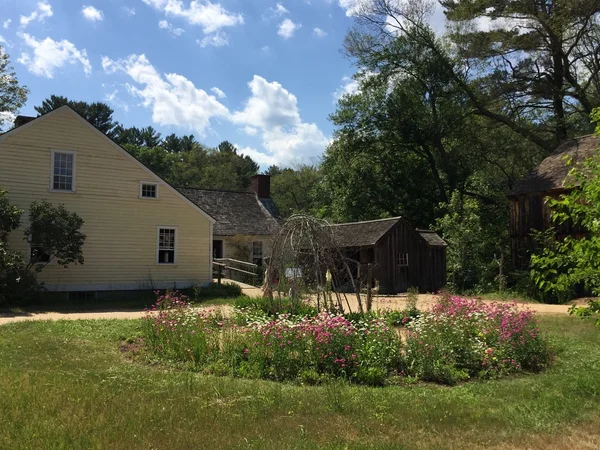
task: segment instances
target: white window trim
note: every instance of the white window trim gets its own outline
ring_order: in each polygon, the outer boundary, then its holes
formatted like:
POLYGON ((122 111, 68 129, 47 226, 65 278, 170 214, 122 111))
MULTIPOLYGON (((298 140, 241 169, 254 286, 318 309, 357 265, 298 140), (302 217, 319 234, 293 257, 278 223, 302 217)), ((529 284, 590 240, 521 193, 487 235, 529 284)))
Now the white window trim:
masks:
POLYGON ((140 199, 149 200, 158 200, 160 197, 160 183, 155 181, 140 181, 139 186, 139 197, 140 199), (142 190, 144 185, 152 185, 156 186, 156 197, 143 197, 142 194, 142 190))
POLYGON ((77 161, 76 163, 77 156, 77 152, 73 151, 65 150, 56 150, 52 149, 51 152, 50 182, 49 187, 49 192, 66 193, 76 193, 76 173, 77 161), (54 189, 54 175, 55 155, 56 153, 63 154, 69 154, 73 155, 73 163, 72 186, 72 190, 64 190, 54 189))
POLYGON ((157 227, 156 250, 155 265, 164 266, 176 266, 178 262, 178 227, 172 226, 163 226, 159 225, 157 227), (175 240, 174 259, 174 263, 163 263, 159 262, 160 242, 160 229, 166 229, 175 230, 175 240))

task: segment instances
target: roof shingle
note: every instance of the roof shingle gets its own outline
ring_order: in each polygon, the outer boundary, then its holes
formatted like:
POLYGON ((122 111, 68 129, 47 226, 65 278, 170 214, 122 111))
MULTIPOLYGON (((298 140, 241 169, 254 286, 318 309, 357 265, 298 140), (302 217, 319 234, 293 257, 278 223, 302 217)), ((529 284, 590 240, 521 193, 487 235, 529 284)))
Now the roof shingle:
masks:
POLYGON ((279 214, 275 205, 271 199, 258 199, 256 194, 252 192, 241 192, 186 188, 179 189, 179 191, 199 207, 205 211, 216 220, 213 232, 215 236, 254 235, 272 235, 278 232, 279 228, 278 218, 279 214))
POLYGON ((401 216, 393 218, 340 224, 331 224, 337 242, 340 247, 357 247, 374 245, 394 226, 401 220, 401 216))
POLYGON ((518 182, 509 195, 515 195, 531 193, 546 192, 562 188, 572 166, 567 165, 565 159, 572 158, 573 164, 579 164, 585 159, 593 156, 600 145, 600 137, 593 135, 588 135, 567 141, 559 146, 552 154, 545 159, 531 172, 522 180, 518 182))

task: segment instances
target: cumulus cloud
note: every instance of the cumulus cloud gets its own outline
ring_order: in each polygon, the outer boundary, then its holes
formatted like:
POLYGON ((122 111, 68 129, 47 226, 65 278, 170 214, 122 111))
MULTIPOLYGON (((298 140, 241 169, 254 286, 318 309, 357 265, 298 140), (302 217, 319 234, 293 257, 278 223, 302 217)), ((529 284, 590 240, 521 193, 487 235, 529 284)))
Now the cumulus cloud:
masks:
POLYGON ((284 38, 284 39, 288 39, 292 37, 296 33, 294 32, 298 31, 303 25, 294 23, 290 18, 286 18, 279 24, 278 31, 278 35, 284 38))
POLYGON ((132 81, 127 87, 130 94, 141 99, 142 105, 152 110, 152 120, 158 124, 176 126, 193 130, 203 137, 210 129, 212 121, 223 120, 239 126, 248 136, 260 136, 262 143, 262 151, 243 146, 244 152, 262 164, 266 165, 275 163, 284 165, 307 160, 321 155, 329 141, 316 124, 304 122, 301 118, 296 97, 277 82, 270 82, 256 74, 248 84, 250 95, 239 110, 231 111, 218 100, 222 91, 216 87, 211 89, 212 95, 197 87, 189 80, 181 75, 173 73, 161 74, 151 64, 145 55, 133 55, 124 59, 114 60, 106 56, 102 57, 102 67, 107 74, 123 73, 130 77, 132 81))
POLYGON ((346 16, 351 17, 356 15, 360 12, 362 7, 366 0, 339 0, 338 4, 341 8, 345 10, 346 16))
POLYGON ((318 38, 322 38, 326 37, 328 33, 317 27, 313 30, 314 37, 315 36, 318 38))
POLYGON ((37 3, 37 8, 28 16, 20 16, 20 23, 22 27, 26 27, 30 22, 35 21, 43 22, 47 18, 53 16, 53 11, 51 6, 48 2, 44 0, 37 3))
MULTIPOLYGON (((12 43, 10 42, 1 35, 0 36, 0 44, 2 44, 7 47, 12 47, 12 43)), ((2 51, 0 49, 0 55, 2 55, 2 51)))
POLYGON ((218 32, 209 35, 200 40, 198 38, 197 43, 202 47, 219 47, 228 46, 229 42, 227 34, 223 32, 218 32))
POLYGON ((11 23, 12 23, 12 19, 8 19, 3 22, 3 27, 4 29, 8 29, 11 23))
POLYGON ((93 22, 102 21, 104 18, 104 13, 100 10, 96 9, 94 6, 88 5, 84 5, 82 8, 81 12, 84 18, 89 21, 93 22))
POLYGON ((105 95, 104 99, 115 106, 120 108, 127 112, 129 109, 129 105, 127 104, 119 98, 119 90, 115 88, 110 92, 105 95))
POLYGON ((173 73, 161 74, 153 67, 145 55, 137 55, 133 54, 124 59, 113 60, 105 56, 102 57, 102 68, 109 74, 119 72, 128 75, 137 85, 128 85, 129 92, 142 100, 142 105, 152 110, 152 120, 159 125, 179 126, 196 132, 201 136, 205 136, 207 131, 210 127, 210 121, 214 118, 228 118, 229 110, 212 95, 201 89, 196 88, 192 82, 183 76, 173 73))
POLYGON ((275 7, 271 7, 266 10, 266 11, 263 15, 263 19, 268 21, 282 16, 289 13, 289 12, 281 3, 277 3, 275 7))
POLYGON ((168 31, 175 36, 181 36, 185 31, 184 29, 180 28, 176 28, 172 26, 169 22, 165 20, 161 20, 158 25, 160 29, 164 29, 168 31))
POLYGON ((227 97, 225 93, 220 89, 217 87, 213 87, 212 89, 211 87, 211 92, 212 92, 218 97, 216 98, 222 99, 227 97))
POLYGON ((282 164, 290 164, 297 160, 307 160, 313 157, 321 155, 329 141, 315 123, 304 123, 300 116, 296 97, 277 82, 269 82, 262 77, 255 75, 248 85, 252 94, 245 103, 243 109, 232 114, 231 120, 236 123, 259 130, 267 154, 272 160, 282 164))
POLYGON ((86 75, 91 74, 92 68, 85 49, 80 50, 68 40, 55 41, 49 37, 39 41, 27 33, 20 33, 19 35, 23 40, 23 44, 31 49, 31 52, 23 52, 17 61, 25 65, 30 72, 38 76, 42 76, 48 78, 53 78, 55 71, 67 64, 81 64, 86 75))
POLYGON ((277 159, 274 156, 263 153, 252 147, 248 146, 242 146, 238 144, 234 144, 238 151, 241 155, 250 157, 255 161, 261 166, 266 167, 273 165, 277 165, 278 163, 277 159))
POLYGON ((220 3, 213 3, 209 0, 193 0, 187 8, 181 0, 143 0, 143 2, 163 12, 168 16, 181 18, 187 21, 189 24, 201 26, 205 34, 213 33, 226 27, 230 27, 243 24, 244 20, 242 15, 229 12, 220 3))

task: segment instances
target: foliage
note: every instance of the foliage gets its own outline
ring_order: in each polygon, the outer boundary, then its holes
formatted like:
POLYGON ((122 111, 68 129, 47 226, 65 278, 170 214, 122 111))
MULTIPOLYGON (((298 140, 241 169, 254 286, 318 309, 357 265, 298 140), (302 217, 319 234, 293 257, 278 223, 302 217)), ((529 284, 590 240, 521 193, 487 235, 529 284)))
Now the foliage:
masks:
POLYGON ((117 134, 118 123, 112 119, 114 111, 110 106, 105 103, 99 102, 89 103, 82 101, 74 101, 62 96, 52 95, 43 101, 41 105, 34 108, 39 115, 45 114, 65 105, 69 106, 99 130, 113 139, 117 134))
POLYGON ((29 241, 31 248, 37 250, 32 255, 28 268, 35 267, 38 272, 52 260, 56 260, 59 265, 66 267, 71 264, 84 264, 82 250, 86 237, 80 230, 85 222, 75 213, 69 212, 62 204, 55 206, 46 200, 39 201, 35 201, 30 205, 29 225, 24 232, 25 238, 29 241), (44 254, 50 256, 46 262, 41 259, 44 254))
POLYGON ((588 307, 579 307, 575 305, 570 308, 569 313, 578 317, 583 318, 587 318, 596 317, 596 325, 600 326, 600 300, 589 300, 587 306, 588 307))
POLYGON ((552 352, 546 339, 541 333, 537 321, 531 311, 518 310, 517 304, 507 304, 497 303, 487 304, 454 296, 443 297, 433 308, 431 313, 423 315, 409 324, 406 348, 406 372, 425 380, 452 384, 475 377, 482 378, 498 377, 504 374, 525 371, 539 372, 550 364, 552 352))
POLYGON ((568 221, 576 229, 581 229, 580 235, 570 235, 561 240, 555 238, 553 229, 538 235, 542 249, 531 257, 531 275, 537 286, 543 291, 563 300, 568 298, 577 286, 582 285, 596 295, 600 295, 600 226, 600 157, 596 155, 583 162, 582 167, 573 167, 570 172, 569 179, 576 187, 572 185, 569 191, 557 198, 548 198, 548 202, 554 222, 558 227, 568 221))
POLYGON ((309 165, 300 165, 294 168, 280 168, 276 166, 271 166, 265 173, 271 176, 271 184, 272 198, 283 218, 287 218, 294 214, 305 213, 316 215, 321 214, 326 198, 322 196, 320 192, 317 192, 317 188, 321 180, 321 173, 318 167, 309 165))
POLYGON ((204 287, 194 287, 193 298, 196 300, 203 301, 208 299, 241 297, 242 293, 242 289, 238 284, 232 283, 212 283, 208 286, 204 287))
POLYGON ((10 122, 10 120, 26 102, 29 91, 26 86, 21 86, 10 63, 9 55, 5 51, 4 46, 0 45, 0 131, 2 131, 5 122, 10 122))
POLYGON ((241 296, 236 299, 234 303, 235 312, 239 320, 244 323, 248 322, 247 317, 258 317, 262 316, 275 318, 280 315, 305 316, 315 316, 317 313, 316 309, 307 302, 301 302, 293 301, 287 297, 274 297, 273 299, 256 297, 241 296))
POLYGON ((282 380, 297 380, 306 384, 318 383, 324 377, 340 378, 363 384, 381 385, 390 377, 404 376, 450 384, 476 377, 489 378, 522 371, 538 372, 550 364, 551 352, 545 337, 541 333, 531 311, 519 311, 515 304, 496 304, 486 305, 456 297, 442 298, 430 313, 413 316, 407 326, 409 330, 405 344, 382 316, 368 315, 351 319, 325 312, 314 315, 296 316, 286 313, 278 315, 271 310, 259 309, 267 303, 250 299, 236 300, 237 315, 232 319, 224 318, 218 311, 192 308, 186 297, 175 291, 160 296, 144 320, 144 336, 149 356, 197 370, 206 370, 212 373, 229 373, 242 377, 282 380))

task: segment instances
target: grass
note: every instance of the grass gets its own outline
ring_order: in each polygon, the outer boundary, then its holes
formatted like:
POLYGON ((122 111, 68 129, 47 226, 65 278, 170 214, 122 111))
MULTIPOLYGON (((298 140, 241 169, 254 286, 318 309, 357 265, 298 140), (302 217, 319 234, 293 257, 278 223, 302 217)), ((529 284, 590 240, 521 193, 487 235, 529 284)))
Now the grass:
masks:
POLYGON ((466 384, 450 388, 427 384, 380 388, 372 388, 339 384, 311 387, 262 381, 211 377, 130 362, 119 350, 120 339, 138 334, 139 321, 24 322, 0 326, 0 415, 3 425, 0 429, 0 449, 176 449, 201 448, 279 449, 334 448, 428 449, 475 448, 599 448, 600 439, 600 329, 591 323, 564 316, 543 317, 543 327, 550 335, 559 352, 555 366, 542 374, 466 384))

